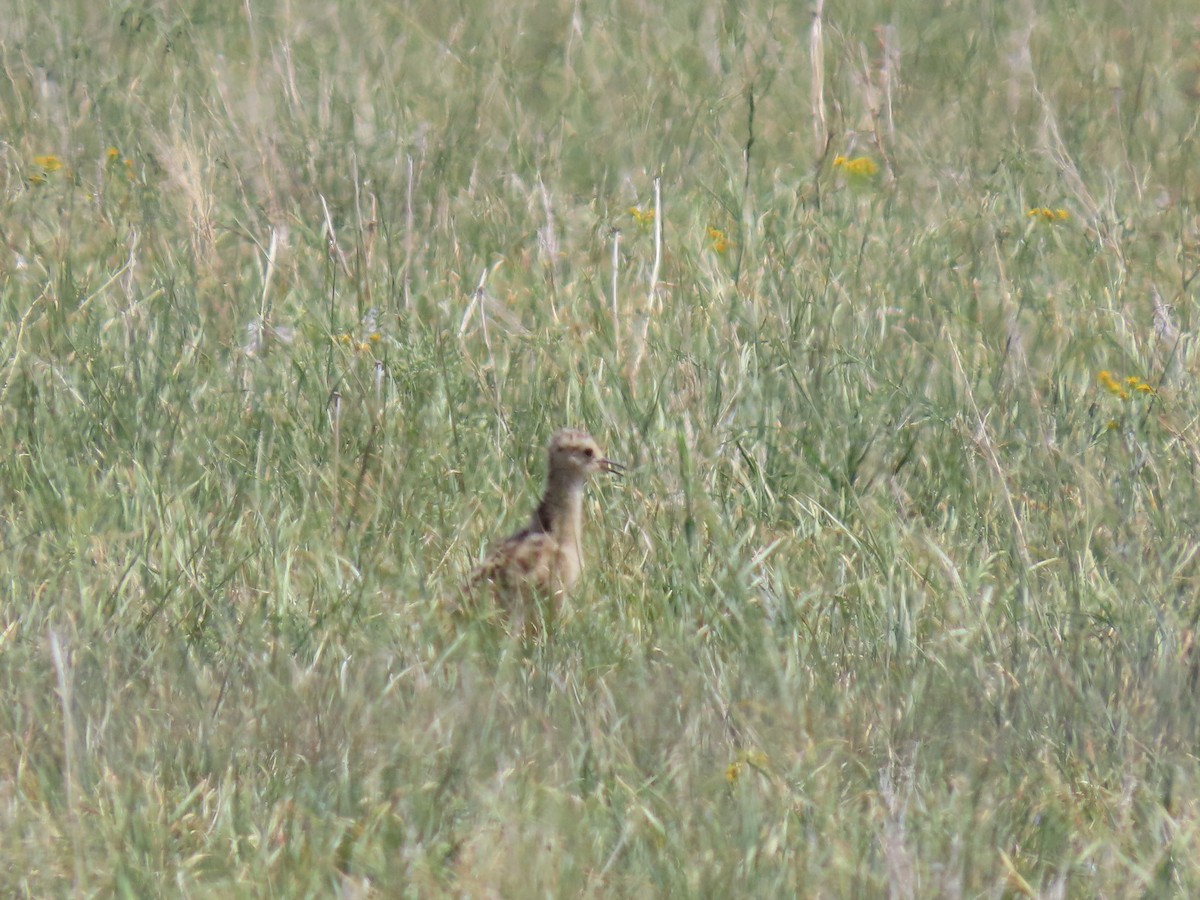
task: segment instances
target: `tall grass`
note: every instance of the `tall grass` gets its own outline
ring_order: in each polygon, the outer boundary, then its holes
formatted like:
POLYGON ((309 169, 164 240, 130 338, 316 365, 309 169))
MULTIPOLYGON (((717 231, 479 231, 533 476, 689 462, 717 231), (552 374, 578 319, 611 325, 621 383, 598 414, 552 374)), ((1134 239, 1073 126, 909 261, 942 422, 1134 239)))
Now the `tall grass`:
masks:
POLYGON ((93 4, 18 0, 0 27, 0 523, 0 891, 17 895, 232 895, 1185 896, 1200 892, 1197 402, 1195 391, 1197 21, 1188 3, 1156 0, 1133 15, 1122 4, 821 4, 817 25, 808 6, 600 3, 93 4), (589 490, 586 576, 553 636, 532 647, 447 619, 442 603, 494 538, 521 523, 537 490, 547 435, 566 423, 586 426, 632 473, 589 490))

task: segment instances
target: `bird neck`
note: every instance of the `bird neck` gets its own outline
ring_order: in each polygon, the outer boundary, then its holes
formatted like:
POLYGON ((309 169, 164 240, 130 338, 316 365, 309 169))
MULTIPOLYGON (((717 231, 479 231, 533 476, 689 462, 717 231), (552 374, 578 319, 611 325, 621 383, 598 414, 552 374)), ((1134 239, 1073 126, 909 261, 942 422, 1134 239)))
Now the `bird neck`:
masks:
POLYGON ((584 482, 577 478, 566 477, 556 473, 551 473, 544 494, 535 514, 535 525, 554 536, 562 546, 573 548, 578 554, 580 547, 580 541, 584 482))

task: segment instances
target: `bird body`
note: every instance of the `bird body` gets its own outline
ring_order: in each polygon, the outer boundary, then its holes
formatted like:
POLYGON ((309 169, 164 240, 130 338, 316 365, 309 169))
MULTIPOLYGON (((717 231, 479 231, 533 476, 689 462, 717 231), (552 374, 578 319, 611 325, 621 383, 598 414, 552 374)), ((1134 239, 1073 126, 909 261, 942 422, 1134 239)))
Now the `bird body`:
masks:
POLYGON ((549 444, 546 485, 541 500, 525 528, 501 542, 473 573, 468 584, 468 593, 476 597, 491 594, 508 613, 514 626, 526 630, 537 627, 537 618, 552 619, 561 605, 563 597, 576 584, 583 567, 582 538, 582 504, 584 487, 591 475, 597 472, 620 474, 624 467, 606 458, 594 440, 585 432, 573 428, 555 432, 549 444))

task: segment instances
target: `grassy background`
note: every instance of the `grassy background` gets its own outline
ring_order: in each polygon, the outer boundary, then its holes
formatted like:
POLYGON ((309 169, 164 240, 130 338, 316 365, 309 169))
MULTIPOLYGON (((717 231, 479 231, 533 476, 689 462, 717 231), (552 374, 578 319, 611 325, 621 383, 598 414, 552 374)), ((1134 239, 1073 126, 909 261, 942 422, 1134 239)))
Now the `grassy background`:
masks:
POLYGON ((1112 896, 1200 894, 1199 496, 1194 278, 1200 269, 1197 149, 1200 25, 1190 2, 993 4, 829 4, 814 42, 808 5, 594 2, 123 4, 16 0, 0 27, 0 573, 0 893, 33 895, 309 895, 1112 896), (538 489, 545 439, 562 424, 585 425, 632 474, 589 491, 586 577, 553 641, 529 651, 446 621, 439 606, 494 537, 521 524, 538 489), (663 253, 656 292, 652 225, 654 177, 661 174, 663 253), (870 157, 879 171, 856 178, 835 157, 870 157), (612 230, 621 230, 613 322, 612 230))

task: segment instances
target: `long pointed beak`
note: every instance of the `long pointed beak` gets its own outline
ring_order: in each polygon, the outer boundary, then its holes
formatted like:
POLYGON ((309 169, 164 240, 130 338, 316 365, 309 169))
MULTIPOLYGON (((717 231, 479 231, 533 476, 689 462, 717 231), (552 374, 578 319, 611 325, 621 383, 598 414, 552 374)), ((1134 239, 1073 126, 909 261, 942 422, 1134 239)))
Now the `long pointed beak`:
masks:
POLYGON ((624 475, 626 467, 621 464, 606 458, 599 459, 599 466, 602 471, 620 476, 624 475))

